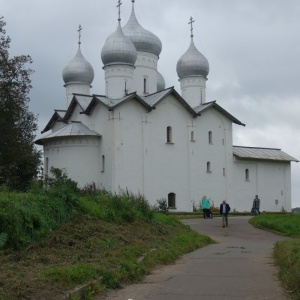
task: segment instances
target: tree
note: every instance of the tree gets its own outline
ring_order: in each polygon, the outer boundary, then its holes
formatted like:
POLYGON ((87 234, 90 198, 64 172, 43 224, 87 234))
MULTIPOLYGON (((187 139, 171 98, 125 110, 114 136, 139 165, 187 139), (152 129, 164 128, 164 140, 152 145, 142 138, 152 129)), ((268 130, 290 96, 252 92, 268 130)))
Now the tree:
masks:
POLYGON ((29 111, 29 92, 32 87, 30 77, 33 71, 25 66, 32 63, 31 57, 27 55, 16 56, 9 58, 9 51, 11 39, 7 36, 4 28, 6 24, 0 16, 0 185, 6 184, 10 189, 24 190, 28 187, 32 179, 37 173, 37 169, 40 163, 40 152, 34 146, 35 133, 37 129, 37 118, 33 113, 29 111))

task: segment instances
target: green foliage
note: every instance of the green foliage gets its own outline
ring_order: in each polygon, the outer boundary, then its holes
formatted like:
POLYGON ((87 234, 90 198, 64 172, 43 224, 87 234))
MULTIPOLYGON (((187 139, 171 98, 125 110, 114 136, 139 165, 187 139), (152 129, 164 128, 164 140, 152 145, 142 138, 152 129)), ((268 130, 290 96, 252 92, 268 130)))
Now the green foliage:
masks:
POLYGON ((77 184, 69 179, 65 173, 56 169, 52 169, 54 177, 50 179, 49 188, 44 188, 42 184, 38 182, 33 186, 30 192, 26 193, 0 192, 0 228, 7 233, 8 236, 5 248, 18 249, 28 246, 31 242, 39 241, 47 234, 76 215, 78 204, 77 184))
POLYGON ((26 55, 16 56, 10 59, 8 50, 11 42, 10 38, 6 36, 6 32, 4 28, 6 24, 1 16, 0 21, 0 185, 5 185, 11 189, 24 191, 28 188, 32 180, 37 173, 37 169, 40 163, 40 152, 35 149, 34 144, 35 132, 37 129, 37 118, 29 110, 28 104, 30 100, 28 96, 31 88, 31 82, 30 77, 33 71, 25 66, 32 63, 31 57, 26 55))
POLYGON ((291 294, 293 299, 300 299, 300 214, 262 214, 258 216, 250 219, 250 223, 254 225, 255 227, 263 229, 279 234, 284 235, 293 236, 294 238, 275 243, 274 254, 276 262, 280 266, 279 276, 284 285, 291 294))
POLYGON ((150 206, 146 199, 141 195, 135 195, 131 193, 126 193, 124 192, 119 195, 113 195, 106 192, 100 191, 98 194, 83 196, 79 198, 80 209, 84 212, 92 217, 97 217, 109 222, 119 223, 129 223, 135 220, 143 220, 149 222, 153 220, 154 214, 154 210, 150 206))
POLYGON ((276 261, 280 268, 279 276, 284 285, 291 294, 294 299, 300 299, 300 239, 299 238, 295 239, 291 239, 286 241, 277 242, 274 249, 274 254, 276 261))
POLYGON ((99 279, 102 274, 99 269, 89 264, 78 264, 65 267, 55 267, 45 271, 41 273, 41 277, 46 277, 51 279, 56 282, 61 283, 68 287, 71 287, 77 285, 82 284, 92 279, 99 279))
POLYGON ((164 198, 159 199, 157 200, 158 206, 158 211, 160 211, 166 214, 168 213, 168 207, 167 200, 164 198))
POLYGON ((8 235, 6 234, 8 233, 0 233, 0 249, 2 249, 5 244, 7 240, 8 235))
POLYGON ((278 234, 291 236, 300 237, 300 214, 262 214, 258 216, 250 219, 250 222, 253 226, 274 232, 278 234))

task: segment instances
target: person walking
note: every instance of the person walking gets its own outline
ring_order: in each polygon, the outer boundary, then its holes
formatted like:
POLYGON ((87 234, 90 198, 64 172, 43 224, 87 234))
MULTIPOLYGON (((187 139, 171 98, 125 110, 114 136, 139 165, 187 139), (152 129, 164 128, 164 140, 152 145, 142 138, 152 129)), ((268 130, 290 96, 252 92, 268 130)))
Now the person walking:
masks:
POLYGON ((205 219, 207 217, 209 218, 208 214, 210 209, 210 203, 209 199, 205 196, 202 197, 202 202, 201 206, 203 211, 203 218, 205 219))
POLYGON ((259 200, 258 195, 255 195, 255 197, 253 201, 253 208, 252 206, 254 213, 255 217, 256 216, 260 214, 260 198, 259 200))
POLYGON ((226 200, 223 200, 220 206, 220 213, 222 217, 223 228, 225 228, 225 226, 228 226, 228 213, 230 212, 230 208, 229 204, 226 203, 226 200))

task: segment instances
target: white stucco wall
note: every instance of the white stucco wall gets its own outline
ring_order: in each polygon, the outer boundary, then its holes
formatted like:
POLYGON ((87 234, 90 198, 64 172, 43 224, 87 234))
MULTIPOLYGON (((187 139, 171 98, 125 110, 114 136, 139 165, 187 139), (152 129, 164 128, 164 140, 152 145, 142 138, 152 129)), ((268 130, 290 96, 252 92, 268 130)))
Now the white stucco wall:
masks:
POLYGON ((291 211, 291 173, 290 162, 278 162, 241 160, 235 158, 234 167, 234 183, 235 197, 232 202, 232 208, 238 211, 250 211, 252 206, 253 200, 256 194, 258 195, 261 200, 261 211, 268 211, 279 212, 283 209, 287 211, 291 211), (245 173, 246 168, 249 170, 249 180, 246 180, 245 173))
POLYGON ((53 167, 65 170, 70 178, 76 181, 80 187, 84 187, 88 183, 95 182, 95 179, 99 177, 99 161, 98 157, 99 145, 99 137, 69 137, 67 138, 63 138, 47 141, 44 147, 45 175, 51 176, 50 169, 53 167))

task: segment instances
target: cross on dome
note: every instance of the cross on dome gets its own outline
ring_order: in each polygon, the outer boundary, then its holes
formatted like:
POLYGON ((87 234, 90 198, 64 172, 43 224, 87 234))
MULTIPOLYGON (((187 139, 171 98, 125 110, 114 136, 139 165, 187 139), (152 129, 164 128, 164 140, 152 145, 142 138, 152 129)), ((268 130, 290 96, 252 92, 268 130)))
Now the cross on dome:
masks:
POLYGON ((81 25, 79 25, 78 30, 77 30, 79 34, 79 38, 78 43, 80 46, 81 42, 81 32, 82 28, 81 25))
POLYGON ((120 13, 121 15, 121 7, 122 3, 121 0, 118 0, 118 5, 117 6, 119 11, 118 12, 119 17, 118 18, 119 23, 121 20, 120 13))
POLYGON ((193 34, 193 24, 195 21, 191 16, 190 18, 190 22, 187 24, 191 24, 191 37, 195 36, 193 34))

